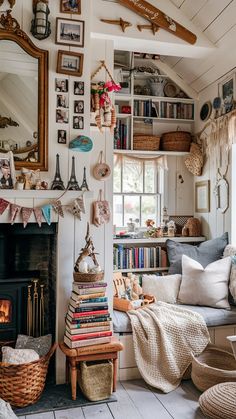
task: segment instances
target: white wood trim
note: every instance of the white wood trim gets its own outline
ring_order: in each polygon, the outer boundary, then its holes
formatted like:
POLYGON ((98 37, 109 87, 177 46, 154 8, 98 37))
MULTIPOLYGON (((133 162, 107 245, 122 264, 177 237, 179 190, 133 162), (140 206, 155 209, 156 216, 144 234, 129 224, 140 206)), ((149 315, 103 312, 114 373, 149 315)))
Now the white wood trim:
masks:
POLYGON ((166 239, 170 239, 176 242, 182 243, 201 242, 206 241, 205 237, 200 236, 202 237, 168 237, 156 238, 138 239, 132 238, 134 239, 129 238, 125 239, 113 239, 113 244, 122 244, 126 245, 131 244, 155 244, 166 243, 166 239))

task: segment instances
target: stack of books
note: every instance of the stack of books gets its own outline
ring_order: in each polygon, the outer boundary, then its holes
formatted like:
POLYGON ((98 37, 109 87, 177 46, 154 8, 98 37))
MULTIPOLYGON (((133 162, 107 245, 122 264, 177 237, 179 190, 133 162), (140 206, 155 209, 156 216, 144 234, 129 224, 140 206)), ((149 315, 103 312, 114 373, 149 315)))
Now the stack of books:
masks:
POLYGON ((111 327, 111 319, 108 307, 108 301, 106 295, 106 290, 107 284, 103 282, 74 282, 72 291, 66 316, 66 326, 64 338, 65 344, 70 348, 74 348, 105 343, 110 343, 112 334, 111 327))

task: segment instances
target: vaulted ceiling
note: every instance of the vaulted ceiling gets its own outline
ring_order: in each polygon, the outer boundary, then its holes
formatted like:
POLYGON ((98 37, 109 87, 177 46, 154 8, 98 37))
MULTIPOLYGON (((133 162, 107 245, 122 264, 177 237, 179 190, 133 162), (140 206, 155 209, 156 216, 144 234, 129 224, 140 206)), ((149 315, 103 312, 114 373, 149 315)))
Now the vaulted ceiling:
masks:
MULTIPOLYGON (((205 89, 209 85, 228 72, 236 67, 236 50, 235 46, 236 32, 236 0, 171 0, 171 2, 187 16, 202 32, 214 45, 216 48, 211 50, 206 58, 194 59, 190 58, 161 56, 161 60, 167 64, 190 86, 198 93, 205 89)), ((158 1, 156 1, 157 5, 158 8, 158 1)))

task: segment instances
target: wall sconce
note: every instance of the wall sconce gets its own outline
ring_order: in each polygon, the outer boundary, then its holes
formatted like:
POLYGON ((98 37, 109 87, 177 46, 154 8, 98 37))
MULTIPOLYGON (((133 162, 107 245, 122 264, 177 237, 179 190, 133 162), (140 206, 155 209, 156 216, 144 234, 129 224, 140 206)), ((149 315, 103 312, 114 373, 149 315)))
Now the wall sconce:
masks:
POLYGON ((49 16, 50 12, 48 5, 48 0, 33 0, 33 11, 35 15, 35 16, 31 23, 31 32, 34 37, 40 40, 45 39, 50 35, 51 31, 50 27, 50 23, 48 19, 48 14, 49 16))

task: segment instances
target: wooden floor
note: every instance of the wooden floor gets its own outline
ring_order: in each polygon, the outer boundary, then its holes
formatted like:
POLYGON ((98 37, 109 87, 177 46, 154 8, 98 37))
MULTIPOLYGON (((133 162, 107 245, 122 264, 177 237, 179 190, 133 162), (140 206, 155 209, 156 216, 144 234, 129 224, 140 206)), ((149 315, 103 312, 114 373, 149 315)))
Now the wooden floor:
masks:
POLYGON ((164 394, 158 391, 148 389, 144 381, 140 380, 133 380, 119 383, 116 394, 117 398, 117 402, 107 403, 63 410, 24 416, 19 416, 23 419, 112 419, 139 419, 143 418, 148 419, 196 419, 205 418, 198 406, 198 399, 200 394, 193 385, 191 381, 183 381, 180 387, 168 394, 164 394))

